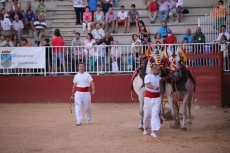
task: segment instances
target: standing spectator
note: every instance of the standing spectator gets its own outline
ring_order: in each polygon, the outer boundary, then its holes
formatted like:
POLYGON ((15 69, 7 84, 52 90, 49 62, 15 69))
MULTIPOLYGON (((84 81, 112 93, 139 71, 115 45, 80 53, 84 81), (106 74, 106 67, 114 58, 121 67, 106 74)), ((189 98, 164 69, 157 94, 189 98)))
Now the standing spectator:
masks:
POLYGON ((97 58, 98 54, 97 50, 97 46, 95 42, 94 44, 93 42, 92 47, 93 48, 89 49, 89 71, 92 71, 90 72, 95 71, 95 65, 97 58))
POLYGON ((127 23, 127 13, 124 9, 126 8, 122 5, 120 8, 121 9, 117 14, 116 28, 115 33, 119 32, 118 31, 118 25, 124 25, 124 33, 126 33, 127 23))
POLYGON ((176 2, 176 9, 177 17, 177 21, 174 23, 178 23, 183 22, 182 9, 183 4, 183 0, 175 0, 176 2))
POLYGON ((21 4, 17 1, 19 0, 13 0, 13 3, 11 7, 11 12, 12 12, 16 11, 16 7, 18 7, 18 10, 21 11, 21 4))
POLYGON ((188 38, 185 37, 183 41, 182 42, 182 46, 184 51, 187 52, 191 52, 192 51, 192 47, 188 42, 188 38))
POLYGON ((167 37, 167 33, 169 29, 170 31, 170 27, 169 27, 165 24, 167 23, 163 21, 161 22, 161 26, 158 30, 158 34, 159 32, 163 38, 167 37))
POLYGON ((136 34, 133 34, 132 37, 131 45, 132 55, 133 53, 136 57, 138 59, 141 54, 141 48, 140 44, 141 46, 141 41, 136 34))
POLYGON ((63 67, 64 74, 65 76, 69 74, 66 73, 66 68, 64 54, 65 54, 64 51, 64 47, 61 47, 65 45, 65 42, 62 37, 59 30, 55 30, 54 34, 55 36, 55 38, 53 38, 51 43, 52 45, 53 46, 59 46, 57 47, 53 47, 53 48, 53 72, 55 72, 50 75, 56 75, 57 69, 57 60, 58 58, 63 67))
POLYGON ((148 8, 148 14, 152 25, 153 24, 155 23, 155 21, 158 11, 158 6, 159 8, 157 1, 158 0, 153 0, 149 3, 148 8))
POLYGON ((85 33, 86 26, 88 29, 88 33, 90 33, 92 20, 92 12, 89 12, 89 8, 87 5, 85 8, 85 12, 83 14, 83 31, 84 35, 85 33))
POLYGON ((10 38, 13 33, 13 27, 11 21, 10 22, 9 18, 5 18, 3 14, 0 14, 0 19, 1 23, 0 21, 1 29, 0 28, 1 35, 6 36, 10 36, 10 38))
POLYGON ((77 65, 80 63, 85 63, 85 54, 84 50, 83 46, 84 48, 84 43, 80 38, 80 33, 78 32, 76 32, 75 38, 72 40, 71 45, 72 46, 75 46, 73 47, 72 47, 71 52, 72 50, 71 54, 72 60, 72 72, 76 72, 78 71, 77 69, 77 65))
POLYGON ((182 43, 186 37, 188 41, 188 43, 192 43, 193 41, 193 34, 191 34, 191 29, 187 29, 186 32, 186 34, 182 36, 182 43))
POLYGON ((97 10, 98 11, 94 12, 94 24, 92 26, 93 29, 95 24, 96 26, 96 22, 97 23, 101 24, 103 30, 105 26, 104 20, 105 16, 104 18, 104 13, 105 12, 101 11, 101 6, 99 5, 97 5, 97 10))
POLYGON ((167 34, 168 32, 168 35, 165 39, 165 44, 176 44, 177 42, 177 38, 173 35, 171 30, 168 30, 167 34))
POLYGON ((159 17, 161 22, 164 21, 166 21, 169 14, 170 4, 168 1, 164 0, 160 0, 160 2, 158 2, 159 6, 159 17))
POLYGON ((103 0, 102 3, 103 3, 102 7, 103 5, 103 10, 104 14, 106 14, 109 8, 112 7, 112 3, 111 5, 112 1, 113 0, 103 0))
POLYGON ((110 48, 111 50, 111 45, 113 45, 114 40, 112 36, 111 36, 109 32, 107 32, 104 39, 105 44, 107 45, 106 49, 106 53, 110 52, 109 51, 110 48))
POLYGON ((98 57, 97 59, 98 65, 98 69, 97 69, 99 72, 99 74, 104 74, 105 59, 106 45, 104 41, 104 39, 98 42, 98 55, 97 53, 98 57))
POLYGON ((90 33, 88 33, 86 40, 84 42, 84 51, 86 55, 88 55, 90 50, 92 49, 93 43, 97 43, 96 42, 94 39, 92 34, 90 33))
POLYGON ((144 39, 144 35, 147 35, 150 42, 151 40, 150 35, 151 33, 149 27, 145 26, 144 22, 141 20, 142 21, 138 21, 138 22, 137 36, 139 36, 139 38, 142 42, 144 39))
POLYGON ((24 28, 24 25, 22 21, 20 20, 19 19, 18 15, 15 15, 14 19, 15 19, 12 23, 15 35, 16 33, 19 41, 21 40, 22 33, 24 28))
POLYGON ((228 70, 229 69, 229 65, 228 50, 228 46, 227 41, 228 43, 227 37, 224 35, 222 35, 220 40, 218 41, 220 46, 220 51, 224 52, 223 53, 223 59, 224 57, 223 62, 224 60, 223 66, 224 70, 228 70))
POLYGON ((31 13, 35 14, 36 13, 35 9, 32 5, 30 1, 27 1, 27 4, 24 9, 24 13, 25 11, 26 13, 29 8, 31 11, 31 13))
POLYGON ((130 27, 131 24, 135 24, 137 29, 138 27, 137 22, 138 24, 139 12, 134 8, 136 7, 135 4, 132 4, 131 7, 131 9, 128 13, 127 29, 127 33, 129 33, 130 27))
POLYGON ((177 14, 176 9, 176 1, 178 0, 170 0, 170 9, 169 16, 172 20, 174 23, 176 21, 175 18, 177 14))
POLYGON ((18 41, 18 38, 16 34, 13 35, 11 40, 14 46, 16 46, 18 41))
POLYGON ((46 16, 46 11, 47 11, 45 3, 44 5, 44 0, 39 0, 39 5, 38 3, 37 10, 36 11, 38 15, 42 15, 43 21, 46 16))
POLYGON ((215 29, 219 29, 221 26, 222 24, 223 26, 226 19, 226 8, 224 4, 224 1, 223 0, 219 0, 218 3, 218 5, 213 7, 212 13, 212 17, 213 17, 215 21, 214 20, 213 27, 215 29))
POLYGON ((227 31, 226 33, 226 27, 227 26, 223 25, 221 27, 221 32, 218 36, 216 41, 220 41, 223 34, 224 35, 225 35, 228 41, 229 39, 230 41, 230 35, 227 31))
POLYGON ((119 0, 114 0, 115 4, 114 2, 115 6, 115 7, 119 7, 119 0))
POLYGON ((105 33, 103 29, 100 27, 100 23, 96 23, 96 27, 93 31, 92 29, 92 33, 93 37, 96 41, 97 43, 101 38, 102 40, 105 36, 105 33))
POLYGON ((45 32, 46 28, 46 22, 42 20, 42 16, 40 15, 38 15, 38 21, 35 21, 33 26, 34 30, 34 38, 35 44, 38 44, 39 46, 39 43, 41 39, 41 38, 45 32))
POLYGON ((113 33, 115 33, 115 29, 116 17, 117 19, 115 12, 114 13, 112 7, 109 7, 108 12, 106 14, 106 20, 105 27, 105 31, 108 32, 108 29, 110 25, 112 25, 112 29, 113 33))
POLYGON ((201 32, 201 28, 199 27, 197 27, 193 37, 193 42, 196 43, 205 43, 205 35, 201 32))
POLYGON ((45 46, 46 50, 45 59, 46 57, 46 72, 52 72, 52 48, 50 47, 49 40, 48 38, 45 38, 43 42, 43 46, 45 46))
POLYGON ((11 13, 10 18, 13 23, 15 15, 18 15, 19 19, 19 20, 23 21, 23 14, 19 11, 19 7, 15 6, 15 11, 11 13))
MULTIPOLYGON (((88 0, 88 4, 90 11, 90 13, 91 11, 93 16, 94 14, 94 13, 97 9, 97 0, 88 0)), ((93 17, 92 15, 92 21, 93 19, 94 15, 93 17)))
POLYGON ((14 47, 13 43, 10 39, 11 36, 5 36, 5 39, 2 43, 1 41, 0 47, 14 47))
POLYGON ((9 5, 6 4, 6 0, 1 0, 1 8, 0 6, 1 10, 4 8, 6 13, 7 13, 7 14, 11 12, 11 10, 9 6, 9 5))
POLYGON ((134 71, 135 67, 135 58, 132 53, 129 53, 128 60, 127 58, 128 63, 127 70, 130 71, 134 71))
POLYGON ((118 41, 114 41, 113 45, 115 46, 112 46, 110 54, 110 71, 112 71, 112 62, 117 62, 118 68, 120 71, 120 63, 122 51, 122 49, 119 45, 118 47, 119 43, 118 41))
POLYGON ((76 25, 81 25, 81 22, 80 21, 83 17, 84 8, 86 4, 86 0, 68 0, 73 3, 74 8, 76 16, 76 25))
POLYGON ((144 6, 144 8, 147 8, 147 1, 149 0, 143 0, 144 6))
POLYGON ((29 34, 29 30, 28 32, 30 26, 31 27, 32 27, 35 19, 34 13, 32 13, 30 9, 28 9, 25 15, 25 29, 27 34, 29 34))

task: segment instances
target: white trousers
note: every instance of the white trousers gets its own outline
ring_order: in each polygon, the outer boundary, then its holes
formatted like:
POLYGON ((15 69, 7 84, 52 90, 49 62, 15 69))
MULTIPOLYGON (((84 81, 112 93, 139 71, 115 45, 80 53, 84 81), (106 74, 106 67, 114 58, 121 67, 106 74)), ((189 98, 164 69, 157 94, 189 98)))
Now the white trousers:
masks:
POLYGON ((87 25, 88 28, 88 31, 92 30, 91 29, 91 22, 87 23, 88 24, 84 23, 83 24, 83 31, 85 31, 87 25))
POLYGON ((85 117, 88 123, 89 121, 90 123, 92 116, 92 109, 91 100, 91 96, 90 92, 78 92, 78 90, 75 94, 75 112, 77 123, 77 124, 82 123, 83 118, 82 111, 82 104, 84 105, 85 109, 85 117))
POLYGON ((161 125, 160 121, 159 112, 160 114, 160 110, 161 98, 160 97, 156 98, 151 98, 145 97, 144 100, 144 106, 143 111, 144 109, 143 127, 145 130, 149 128, 151 128, 152 131, 157 131, 159 130, 161 125))

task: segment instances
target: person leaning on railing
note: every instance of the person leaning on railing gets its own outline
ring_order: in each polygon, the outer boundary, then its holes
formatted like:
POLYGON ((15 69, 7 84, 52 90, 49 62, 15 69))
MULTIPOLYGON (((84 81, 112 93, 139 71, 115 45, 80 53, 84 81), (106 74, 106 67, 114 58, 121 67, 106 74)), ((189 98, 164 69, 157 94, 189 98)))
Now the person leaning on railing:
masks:
POLYGON ((223 26, 226 19, 226 7, 223 1, 224 0, 219 0, 218 5, 213 7, 212 13, 212 17, 213 17, 215 21, 213 23, 213 28, 215 29, 219 29, 222 24, 223 26))
MULTIPOLYGON (((199 27, 197 27, 195 33, 194 31, 193 39, 193 43, 205 43, 205 35, 201 32, 201 28, 199 27)), ((198 45, 194 45, 194 51, 197 52, 203 52, 203 44, 196 44, 198 45)))
POLYGON ((229 45, 226 43, 229 42, 226 36, 224 35, 222 35, 220 40, 218 42, 220 46, 220 51, 223 51, 224 65, 223 64, 224 70, 229 69, 229 58, 228 55, 229 57, 228 52, 229 45))
POLYGON ((119 42, 118 41, 114 41, 113 44, 113 45, 110 52, 110 71, 114 71, 112 69, 112 64, 113 62, 117 62, 118 69, 120 70, 120 63, 121 59, 122 49, 119 45, 119 42))

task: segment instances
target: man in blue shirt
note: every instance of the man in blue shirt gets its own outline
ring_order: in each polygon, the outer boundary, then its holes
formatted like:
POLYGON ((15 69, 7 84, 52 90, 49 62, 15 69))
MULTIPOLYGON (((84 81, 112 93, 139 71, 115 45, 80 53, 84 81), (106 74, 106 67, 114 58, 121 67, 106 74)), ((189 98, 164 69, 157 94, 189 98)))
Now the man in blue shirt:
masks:
POLYGON ((89 7, 91 12, 95 12, 97 9, 97 0, 88 0, 87 3, 88 1, 88 5, 89 7))
POLYGON ((166 38, 168 35, 168 30, 172 30, 167 26, 165 21, 162 21, 161 24, 162 26, 158 29, 158 33, 162 34, 161 35, 161 37, 166 38))
POLYGON ((182 43, 186 37, 188 41, 188 43, 192 43, 193 41, 193 34, 191 34, 191 29, 187 29, 186 32, 186 34, 182 36, 182 43))

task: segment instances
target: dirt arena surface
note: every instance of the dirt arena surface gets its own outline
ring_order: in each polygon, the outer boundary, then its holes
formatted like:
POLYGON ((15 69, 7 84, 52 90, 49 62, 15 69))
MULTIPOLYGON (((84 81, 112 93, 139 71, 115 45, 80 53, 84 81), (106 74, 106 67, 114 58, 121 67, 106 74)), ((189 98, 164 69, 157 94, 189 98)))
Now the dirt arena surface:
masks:
POLYGON ((193 124, 187 127, 187 131, 183 131, 179 129, 171 129, 170 126, 174 121, 165 121, 162 125, 160 132, 158 132, 158 138, 154 138, 149 135, 144 136, 141 131, 137 129, 139 120, 138 109, 138 104, 93 104, 93 119, 91 125, 84 122, 82 126, 78 127, 75 124, 75 113, 70 113, 68 104, 0 104, 0 153, 29 153, 33 152, 52 153, 139 153, 199 153, 229 153, 230 149, 230 110, 217 108, 203 108, 195 109, 193 105, 192 114, 194 117, 193 124))

